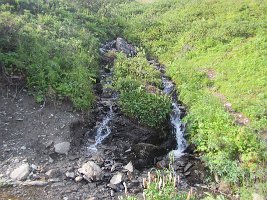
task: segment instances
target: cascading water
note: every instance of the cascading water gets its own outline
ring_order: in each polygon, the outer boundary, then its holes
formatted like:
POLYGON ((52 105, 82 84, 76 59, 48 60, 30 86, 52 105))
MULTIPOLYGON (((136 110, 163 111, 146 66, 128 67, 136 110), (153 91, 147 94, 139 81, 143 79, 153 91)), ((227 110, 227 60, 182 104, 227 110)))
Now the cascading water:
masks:
MULTIPOLYGON (((175 136, 176 137, 177 145, 176 149, 171 152, 174 156, 176 158, 182 157, 183 153, 187 147, 187 143, 184 137, 184 125, 181 120, 181 110, 177 102, 176 101, 176 96, 172 97, 172 111, 170 115, 171 122, 172 128, 172 132, 175 136)), ((163 92, 168 95, 171 95, 172 93, 175 89, 173 82, 165 77, 162 77, 163 86, 164 86, 163 92)))
POLYGON ((98 125, 95 138, 95 143, 89 146, 88 149, 97 151, 97 146, 102 143, 102 142, 111 132, 111 128, 109 126, 109 122, 111 121, 114 114, 113 112, 112 105, 110 105, 109 108, 109 110, 107 114, 103 119, 101 123, 98 125))

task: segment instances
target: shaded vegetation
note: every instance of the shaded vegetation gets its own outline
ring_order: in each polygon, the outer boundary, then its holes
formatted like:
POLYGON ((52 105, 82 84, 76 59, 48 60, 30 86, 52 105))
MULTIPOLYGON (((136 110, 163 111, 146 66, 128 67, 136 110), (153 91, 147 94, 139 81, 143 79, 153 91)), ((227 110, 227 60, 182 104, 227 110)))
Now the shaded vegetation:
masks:
POLYGON ((72 101, 75 107, 85 109, 89 107, 94 100, 94 96, 92 92, 92 85, 98 73, 98 61, 99 55, 98 50, 100 43, 116 35, 119 28, 112 20, 105 17, 105 6, 110 5, 104 1, 92 1, 89 3, 86 1, 51 1, 1 0, 0 15, 0 55, 1 65, 7 75, 11 77, 17 76, 22 79, 26 79, 27 85, 36 98, 39 103, 46 98, 51 98, 68 99, 72 101))

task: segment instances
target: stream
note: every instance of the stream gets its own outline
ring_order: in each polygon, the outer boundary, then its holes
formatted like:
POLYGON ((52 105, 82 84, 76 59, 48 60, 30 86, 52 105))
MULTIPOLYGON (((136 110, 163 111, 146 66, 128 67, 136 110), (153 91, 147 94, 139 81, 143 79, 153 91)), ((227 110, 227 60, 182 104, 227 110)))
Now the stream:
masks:
MULTIPOLYGON (((165 69, 162 69, 162 66, 157 64, 155 65, 154 61, 148 61, 153 67, 161 72, 162 82, 164 87, 162 91, 165 94, 170 96, 172 100, 172 111, 170 114, 170 122, 171 126, 170 129, 171 135, 175 136, 176 144, 175 149, 171 151, 175 158, 179 158, 184 155, 184 152, 188 146, 185 137, 184 139, 185 126, 181 120, 181 106, 177 102, 177 97, 176 93, 175 84, 169 79, 165 75, 165 69)), ((112 121, 116 114, 113 110, 113 106, 116 105, 117 97, 118 95, 112 91, 110 95, 102 95, 99 100, 98 105, 106 107, 105 112, 101 119, 96 124, 94 128, 94 144, 88 144, 88 151, 97 151, 100 144, 113 132, 112 127, 112 121)), ((121 38, 118 38, 117 41, 108 42, 100 48, 100 52, 104 55, 110 51, 121 51, 128 55, 134 56, 136 53, 133 46, 129 45, 126 41, 121 38), (121 45, 117 45, 120 41, 121 45)), ((104 68, 101 73, 101 84, 103 85, 103 89, 102 93, 106 94, 110 92, 110 87, 108 87, 112 85, 112 71, 113 65, 111 65, 110 69, 104 68)))

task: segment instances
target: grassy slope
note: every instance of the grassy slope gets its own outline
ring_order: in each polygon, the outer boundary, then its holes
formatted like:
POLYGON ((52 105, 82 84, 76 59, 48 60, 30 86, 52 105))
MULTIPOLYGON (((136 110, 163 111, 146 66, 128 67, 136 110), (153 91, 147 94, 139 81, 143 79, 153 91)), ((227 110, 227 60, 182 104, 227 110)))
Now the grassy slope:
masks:
POLYGON ((251 171, 255 177, 255 172, 266 158, 266 150, 263 143, 256 136, 267 127, 266 113, 267 76, 266 49, 267 42, 266 33, 266 13, 267 5, 266 1, 240 1, 230 0, 224 1, 206 0, 202 1, 188 0, 160 0, 150 4, 142 4, 135 3, 123 5, 120 13, 123 17, 122 22, 128 26, 125 30, 125 34, 129 39, 138 43, 150 50, 152 55, 156 55, 162 63, 166 63, 168 72, 176 83, 179 90, 181 100, 190 108, 187 119, 192 142, 198 145, 198 150, 205 153, 205 158, 211 170, 231 181, 236 182, 242 174, 251 171), (222 103, 213 93, 218 93, 224 96, 232 105, 234 109, 250 119, 250 123, 245 127, 235 126, 233 118, 225 109, 222 103), (210 81, 205 73, 208 69, 215 72, 215 78, 210 81))
POLYGON ((115 22, 106 16, 108 3, 103 0, 99 1, 94 0, 89 3, 83 0, 75 1, 67 1, 63 0, 46 2, 31 0, 27 1, 23 0, 16 1, 12 0, 0 0, 0 15, 0 63, 8 75, 14 76, 26 77, 27 85, 30 91, 32 91, 38 101, 42 101, 49 98, 67 98, 71 100, 76 107, 86 109, 91 105, 94 100, 92 89, 92 85, 98 72, 99 47, 101 43, 116 35, 118 29, 115 22))

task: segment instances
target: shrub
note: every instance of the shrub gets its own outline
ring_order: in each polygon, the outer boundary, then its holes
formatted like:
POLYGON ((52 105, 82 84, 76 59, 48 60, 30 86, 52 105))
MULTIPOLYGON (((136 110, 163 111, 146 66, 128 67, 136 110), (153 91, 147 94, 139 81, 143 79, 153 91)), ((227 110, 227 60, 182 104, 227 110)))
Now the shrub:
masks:
POLYGON ((137 56, 132 58, 127 58, 124 54, 119 53, 115 62, 114 77, 114 84, 116 88, 120 93, 119 102, 123 112, 129 116, 136 119, 140 122, 149 126, 154 127, 160 127, 166 120, 171 110, 171 103, 170 98, 160 93, 159 87, 163 84, 160 77, 160 72, 158 71, 148 64, 144 52, 140 52, 137 56), (147 85, 154 85, 156 91, 150 93, 145 89, 147 85))

